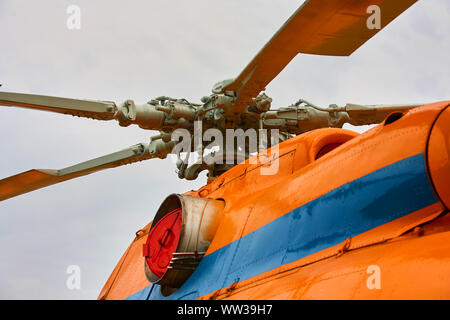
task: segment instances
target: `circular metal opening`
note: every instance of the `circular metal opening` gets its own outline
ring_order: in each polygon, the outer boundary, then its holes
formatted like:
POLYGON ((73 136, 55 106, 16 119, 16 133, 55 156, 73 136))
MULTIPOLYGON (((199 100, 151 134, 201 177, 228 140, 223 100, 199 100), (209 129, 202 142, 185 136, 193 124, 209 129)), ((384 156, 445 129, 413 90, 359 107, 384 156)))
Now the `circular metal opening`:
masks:
POLYGON ((195 270, 202 259, 215 235, 220 222, 225 204, 223 200, 206 199, 187 195, 172 194, 166 198, 160 207, 152 223, 148 237, 143 249, 145 260, 145 273, 148 280, 152 283, 158 283, 163 289, 161 293, 169 294, 181 286, 195 270))
POLYGON ((399 112, 394 112, 390 114, 389 114, 385 120, 384 125, 388 125, 395 122, 403 117, 403 113, 399 112))

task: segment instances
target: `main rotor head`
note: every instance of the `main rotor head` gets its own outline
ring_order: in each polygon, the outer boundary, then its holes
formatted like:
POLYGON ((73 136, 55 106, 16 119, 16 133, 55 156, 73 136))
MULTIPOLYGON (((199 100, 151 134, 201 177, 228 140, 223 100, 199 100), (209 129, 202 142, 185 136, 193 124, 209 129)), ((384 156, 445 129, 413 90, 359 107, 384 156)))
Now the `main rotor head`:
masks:
POLYGON ((119 104, 114 102, 63 98, 21 93, 0 92, 0 105, 22 107, 105 121, 115 120, 123 127, 136 125, 143 129, 160 131, 158 135, 152 136, 149 143, 144 143, 61 170, 32 170, 0 181, 0 201, 30 191, 107 168, 154 158, 164 158, 172 152, 178 156, 177 166, 179 178, 196 179, 201 171, 207 170, 210 181, 243 160, 297 134, 324 127, 341 127, 345 123, 360 125, 380 123, 389 113, 406 111, 423 104, 405 105, 365 105, 348 104, 342 107, 335 105, 323 108, 302 99, 289 106, 272 109, 272 99, 264 93, 266 87, 287 65, 299 53, 338 56, 348 56, 413 4, 417 0, 362 0, 358 1, 328 0, 307 0, 299 8, 236 78, 225 80, 214 84, 211 95, 203 97, 200 103, 192 103, 185 99, 162 96, 138 105, 132 99, 119 104), (232 149, 222 145, 214 151, 213 162, 196 161, 189 163, 189 154, 196 153, 202 160, 210 145, 204 136, 225 136, 231 131, 257 142, 255 148, 233 144, 232 149), (383 15, 383 23, 379 29, 367 28, 367 7, 377 5, 383 15), (180 137, 194 143, 183 149, 175 149, 180 143, 180 137), (274 136, 278 137, 277 141, 272 141, 274 136), (256 135, 249 134, 255 130, 256 135))

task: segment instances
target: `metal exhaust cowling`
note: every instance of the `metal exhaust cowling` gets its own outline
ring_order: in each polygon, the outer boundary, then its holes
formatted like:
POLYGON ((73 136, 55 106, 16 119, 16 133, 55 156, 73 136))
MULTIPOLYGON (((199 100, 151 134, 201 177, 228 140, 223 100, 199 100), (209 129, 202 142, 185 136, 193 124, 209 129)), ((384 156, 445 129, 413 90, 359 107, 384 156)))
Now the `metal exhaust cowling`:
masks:
POLYGON ((159 284, 170 292, 172 288, 179 288, 195 270, 209 246, 216 232, 220 222, 225 204, 224 201, 200 198, 186 195, 172 194, 166 198, 158 210, 151 226, 147 240, 143 248, 145 260, 145 273, 149 282, 159 284))

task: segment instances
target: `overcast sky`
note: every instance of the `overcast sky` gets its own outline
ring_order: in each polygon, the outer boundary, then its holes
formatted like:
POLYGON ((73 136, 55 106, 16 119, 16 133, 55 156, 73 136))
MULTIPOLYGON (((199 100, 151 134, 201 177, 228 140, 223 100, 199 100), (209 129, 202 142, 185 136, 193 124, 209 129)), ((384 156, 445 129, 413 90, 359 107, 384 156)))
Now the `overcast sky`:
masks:
MULTIPOLYGON (((32 93, 79 98, 111 100, 121 102, 130 97, 140 104, 156 96, 167 95, 199 102, 201 97, 209 94, 214 82, 236 76, 292 13, 298 8, 302 1, 240 0, 170 0, 115 1, 61 0, 0 0, 0 81, 3 91, 32 93), (81 8, 81 30, 68 30, 66 9, 73 3, 81 8)), ((205 177, 194 182, 179 180, 174 172, 176 166, 169 160, 152 160, 98 173, 50 187, 0 203, 0 299, 95 299, 121 256, 134 237, 134 233, 150 221, 160 204, 168 194, 198 188, 205 183, 205 177), (77 264, 81 269, 81 290, 68 290, 66 286, 66 267, 77 264)), ((350 57, 340 58, 300 55, 267 87, 266 93, 272 97, 274 107, 287 106, 302 97, 320 105, 354 103, 419 103, 450 99, 450 2, 446 0, 421 0, 350 57)), ((140 142, 147 142, 153 133, 134 127, 122 128, 115 122, 102 122, 31 110, 0 107, 0 178, 35 168, 58 169, 112 152, 140 142)))

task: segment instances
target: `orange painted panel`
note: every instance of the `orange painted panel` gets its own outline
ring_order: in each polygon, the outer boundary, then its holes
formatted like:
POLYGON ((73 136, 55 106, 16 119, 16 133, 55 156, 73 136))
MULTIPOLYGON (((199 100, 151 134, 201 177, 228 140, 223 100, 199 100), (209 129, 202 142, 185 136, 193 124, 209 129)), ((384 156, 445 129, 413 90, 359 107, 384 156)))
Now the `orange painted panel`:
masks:
POLYGON ((136 237, 122 257, 100 293, 98 299, 103 300, 121 300, 148 286, 149 284, 144 272, 144 265, 145 261, 142 252, 143 245, 147 238, 151 224, 151 222, 143 229, 138 231, 136 237))
POLYGON ((436 217, 444 211, 442 205, 433 205, 421 211, 379 227, 378 233, 385 232, 393 237, 382 241, 369 231, 354 238, 358 243, 367 242, 365 247, 352 248, 342 251, 342 246, 336 246, 247 280, 241 282, 233 288, 226 288, 201 298, 230 299, 448 299, 450 295, 450 242, 450 216, 436 217), (398 234, 395 230, 402 225, 409 228, 404 235, 398 234), (379 283, 373 280, 379 274, 379 283), (377 242, 369 245, 371 239, 377 242), (431 214, 424 220, 426 214, 431 214), (415 227, 427 223, 419 228, 415 227))
POLYGON ((441 200, 443 201, 447 208, 450 208, 450 107, 447 107, 439 116, 434 125, 431 131, 428 146, 427 161, 428 159, 428 168, 435 188, 441 200))
POLYGON ((280 158, 280 168, 284 168, 275 176, 247 175, 243 169, 247 164, 240 165, 228 171, 220 187, 208 193, 207 198, 223 198, 227 203, 223 220, 207 254, 211 253, 244 236, 287 213, 343 185, 384 167, 406 158, 426 151, 427 139, 433 122, 438 114, 449 102, 433 104, 410 111, 399 120, 386 126, 381 124, 361 135, 355 137, 338 148, 325 155, 316 161, 312 160, 316 156, 310 154, 310 150, 320 150, 316 145, 322 145, 322 140, 332 143, 329 137, 346 131, 341 129, 323 129, 311 131, 280 144, 279 153, 285 155, 280 158), (293 143, 306 147, 296 149, 294 159, 306 165, 299 167, 291 163, 286 151, 292 150, 293 143), (289 173, 285 166, 298 169, 289 173), (239 178, 232 175, 237 171, 239 178))

